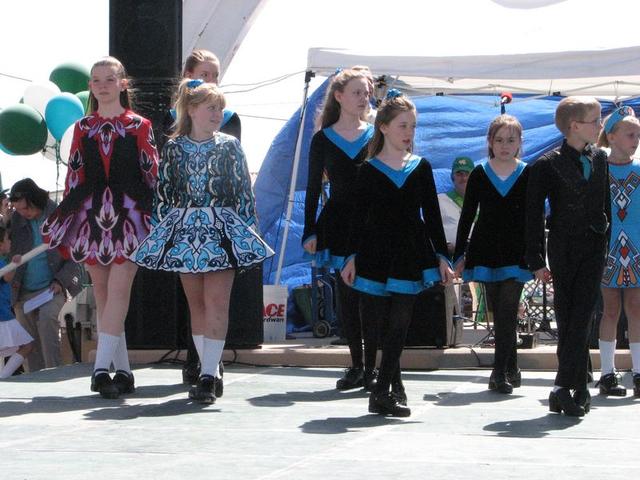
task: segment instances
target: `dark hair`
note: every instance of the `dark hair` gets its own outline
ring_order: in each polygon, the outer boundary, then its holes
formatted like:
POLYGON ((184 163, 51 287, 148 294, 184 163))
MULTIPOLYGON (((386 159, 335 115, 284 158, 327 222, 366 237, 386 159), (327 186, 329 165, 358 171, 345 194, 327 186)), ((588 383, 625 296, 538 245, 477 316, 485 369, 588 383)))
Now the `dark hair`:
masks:
POLYGON ((5 239, 6 234, 8 229, 4 226, 0 225, 0 242, 3 242, 5 239))
POLYGON ((30 178, 25 178, 15 183, 12 187, 9 194, 9 200, 13 202, 24 199, 26 200, 27 204, 35 207, 41 210, 44 210, 49 199, 48 192, 42 189, 30 178))
MULTIPOLYGON (((96 67, 106 66, 107 67, 114 67, 116 70, 116 76, 122 80, 127 80, 127 76, 126 71, 122 63, 116 57, 107 56, 95 63, 91 68, 91 74, 96 67)), ((122 107, 126 109, 131 109, 132 103, 128 87, 120 92, 119 100, 122 107)), ((98 101, 89 88, 89 95, 87 108, 87 112, 90 113, 97 111, 98 107, 98 101)))
POLYGON ((199 64, 203 62, 210 62, 215 63, 220 70, 220 64, 219 60, 216 55, 211 52, 207 50, 202 49, 198 49, 192 51, 185 61, 183 70, 182 75, 183 78, 188 76, 188 74, 192 73, 199 64))
MULTIPOLYGON (((387 125, 402 112, 416 112, 415 106, 408 98, 403 95, 393 97, 386 98, 381 104, 377 112, 374 126, 375 128, 373 137, 369 144, 368 151, 368 159, 372 158, 382 151, 384 144, 384 136, 380 129, 381 125, 387 125)), ((408 151, 412 151, 413 146, 412 144, 408 151)))

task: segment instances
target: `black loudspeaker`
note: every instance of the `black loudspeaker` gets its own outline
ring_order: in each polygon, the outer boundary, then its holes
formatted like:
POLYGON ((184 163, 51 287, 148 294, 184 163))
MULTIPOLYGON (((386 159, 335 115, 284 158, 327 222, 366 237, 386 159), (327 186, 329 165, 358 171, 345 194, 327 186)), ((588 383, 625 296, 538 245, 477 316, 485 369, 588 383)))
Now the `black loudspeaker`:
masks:
POLYGON ((263 272, 262 263, 250 269, 237 271, 231 293, 229 324, 225 348, 249 348, 263 344, 263 272))
POLYGON ((447 335, 446 310, 444 287, 439 284, 418 294, 414 306, 413 316, 407 334, 405 346, 427 346, 441 348, 447 346, 448 339, 447 335))
POLYGON ((128 348, 133 349, 186 349, 187 325, 189 318, 188 306, 178 274, 171 272, 149 270, 140 268, 137 273, 133 283, 130 303, 125 325, 128 348))
POLYGON ((181 68, 182 40, 182 0, 110 0, 110 22, 109 53, 122 61, 131 77, 152 78, 179 77, 181 68))

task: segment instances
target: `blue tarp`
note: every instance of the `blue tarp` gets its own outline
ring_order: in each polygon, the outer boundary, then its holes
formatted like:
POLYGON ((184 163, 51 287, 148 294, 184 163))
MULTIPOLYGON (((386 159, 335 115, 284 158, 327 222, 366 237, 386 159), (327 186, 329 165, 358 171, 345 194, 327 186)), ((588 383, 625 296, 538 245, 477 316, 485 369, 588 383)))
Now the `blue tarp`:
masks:
MULTIPOLYGON (((418 123, 414 152, 428 159, 433 167, 437 189, 440 193, 451 188, 450 169, 453 159, 461 155, 469 156, 476 164, 487 160, 486 132, 491 120, 500 114, 499 97, 495 95, 454 95, 450 96, 420 96, 412 97, 418 112, 418 123)), ((299 110, 291 118, 276 137, 262 165, 255 184, 257 212, 264 238, 277 254, 264 264, 264 284, 274 284, 282 238, 300 114, 299 110)), ((313 131, 313 123, 328 84, 328 79, 309 98, 295 196, 295 200, 281 277, 281 282, 291 287, 310 282, 310 262, 303 260, 301 241, 304 219, 304 204, 308 165, 308 153, 313 131)), ((524 126, 523 161, 529 162, 559 145, 563 137, 554 125, 554 112, 561 97, 535 98, 531 96, 514 96, 514 103, 507 105, 507 113, 516 116, 524 126)), ((603 117, 614 108, 614 103, 603 101, 603 117)), ((638 110, 640 99, 636 98, 626 103, 638 110)))

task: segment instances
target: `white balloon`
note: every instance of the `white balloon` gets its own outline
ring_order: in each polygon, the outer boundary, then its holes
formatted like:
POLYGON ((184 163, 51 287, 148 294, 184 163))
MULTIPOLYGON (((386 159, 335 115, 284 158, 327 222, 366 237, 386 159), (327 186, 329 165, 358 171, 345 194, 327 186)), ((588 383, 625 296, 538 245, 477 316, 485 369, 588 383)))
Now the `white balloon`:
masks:
POLYGON ((44 157, 55 162, 56 158, 55 150, 56 140, 50 132, 48 132, 48 137, 43 151, 44 157))
POLYGON ((61 93, 59 87, 51 81, 42 81, 44 82, 33 83, 26 87, 23 97, 23 100, 25 104, 29 105, 35 109, 44 117, 46 105, 52 97, 61 93))
POLYGON ((69 159, 73 136, 75 124, 71 124, 65 132, 61 140, 60 145, 60 156, 62 160, 66 163, 69 159))

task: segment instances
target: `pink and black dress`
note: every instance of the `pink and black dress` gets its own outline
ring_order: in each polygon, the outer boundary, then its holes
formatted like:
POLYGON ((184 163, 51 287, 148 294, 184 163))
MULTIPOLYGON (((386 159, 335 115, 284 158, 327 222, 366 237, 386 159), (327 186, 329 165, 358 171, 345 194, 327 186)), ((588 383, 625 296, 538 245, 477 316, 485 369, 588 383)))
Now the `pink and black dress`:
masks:
POLYGON ((129 259, 141 240, 149 233, 154 191, 158 167, 158 157, 151 122, 128 109, 120 115, 112 118, 102 118, 96 112, 83 118, 76 123, 65 185, 64 199, 42 226, 43 240, 50 243, 51 248, 57 247, 63 256, 79 263, 108 265, 113 262, 122 263, 129 259))

